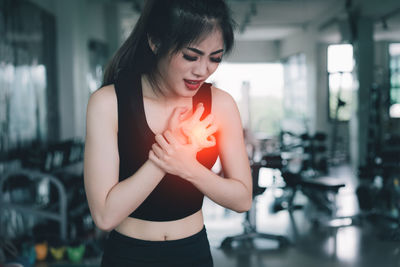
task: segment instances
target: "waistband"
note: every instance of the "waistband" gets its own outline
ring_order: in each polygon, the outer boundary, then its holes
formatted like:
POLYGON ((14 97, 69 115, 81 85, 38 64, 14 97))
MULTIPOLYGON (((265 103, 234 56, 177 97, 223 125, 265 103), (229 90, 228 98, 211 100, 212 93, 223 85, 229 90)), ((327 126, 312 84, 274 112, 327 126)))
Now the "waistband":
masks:
POLYGON ((158 246, 156 245, 165 246, 180 246, 189 244, 197 241, 202 238, 206 238, 207 240, 207 234, 205 226, 203 226, 202 230, 195 234, 185 238, 173 240, 157 241, 146 240, 134 238, 120 233, 115 230, 112 230, 109 235, 109 239, 122 242, 127 243, 131 245, 142 246, 158 246))

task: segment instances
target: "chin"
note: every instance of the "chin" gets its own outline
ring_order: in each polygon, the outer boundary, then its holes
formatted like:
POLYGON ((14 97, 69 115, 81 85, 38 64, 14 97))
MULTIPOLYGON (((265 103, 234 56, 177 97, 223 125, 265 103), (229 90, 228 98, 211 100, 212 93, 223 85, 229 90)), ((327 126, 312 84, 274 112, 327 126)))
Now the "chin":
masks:
POLYGON ((195 90, 190 90, 185 87, 184 87, 178 91, 177 92, 178 95, 182 97, 192 97, 197 93, 199 89, 195 90))
POLYGON ((187 90, 186 91, 184 94, 185 97, 194 97, 198 91, 199 89, 195 90, 189 90, 191 91, 187 90))

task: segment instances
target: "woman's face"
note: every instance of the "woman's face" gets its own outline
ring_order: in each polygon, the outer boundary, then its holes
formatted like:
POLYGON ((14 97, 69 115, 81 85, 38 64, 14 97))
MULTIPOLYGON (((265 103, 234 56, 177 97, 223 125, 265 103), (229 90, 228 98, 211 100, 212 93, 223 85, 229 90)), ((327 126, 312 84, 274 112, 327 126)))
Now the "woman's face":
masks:
POLYGON ((192 44, 184 48, 178 52, 164 58, 159 61, 158 68, 161 78, 160 85, 163 92, 166 96, 190 97, 194 96, 200 87, 204 82, 217 68, 222 58, 224 45, 222 35, 220 30, 215 30, 198 43, 192 44))

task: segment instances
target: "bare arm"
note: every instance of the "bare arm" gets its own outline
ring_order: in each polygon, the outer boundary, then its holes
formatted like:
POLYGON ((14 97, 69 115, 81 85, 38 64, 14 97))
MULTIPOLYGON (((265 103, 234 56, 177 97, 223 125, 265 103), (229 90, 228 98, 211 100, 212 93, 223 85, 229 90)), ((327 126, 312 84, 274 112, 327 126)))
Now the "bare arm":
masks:
POLYGON ((149 160, 136 172, 131 176, 119 183, 119 159, 117 139, 118 124, 117 109, 117 102, 113 86, 107 86, 97 91, 90 97, 87 109, 85 150, 84 157, 84 180, 87 197, 92 216, 96 224, 100 229, 108 231, 114 228, 141 204, 157 185, 165 174, 165 172, 149 160))
POLYGON ((227 208, 234 210, 238 212, 242 212, 250 209, 252 200, 252 183, 251 172, 243 136, 243 130, 239 113, 235 102, 230 95, 218 89, 213 89, 213 112, 219 131, 219 139, 218 146, 222 167, 224 171, 225 179, 212 172, 202 165, 198 164, 189 180, 208 197, 215 202, 227 208))
POLYGON ((219 141, 218 143, 221 161, 226 177, 222 178, 199 163, 195 158, 195 154, 196 150, 188 145, 182 145, 174 139, 173 135, 165 132, 164 137, 160 135, 155 137, 159 146, 153 146, 154 153, 150 155, 150 159, 166 171, 178 175, 194 184, 198 189, 215 202, 225 207, 239 212, 243 212, 250 209, 252 201, 252 184, 251 173, 243 136, 243 131, 237 106, 231 96, 221 90, 213 88, 213 113, 219 129, 219 141))

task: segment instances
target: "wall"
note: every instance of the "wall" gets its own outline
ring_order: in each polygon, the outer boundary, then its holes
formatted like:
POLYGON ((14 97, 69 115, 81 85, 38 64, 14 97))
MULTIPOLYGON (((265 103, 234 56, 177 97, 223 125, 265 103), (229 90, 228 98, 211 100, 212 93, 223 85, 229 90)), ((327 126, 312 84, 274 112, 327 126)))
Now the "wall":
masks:
MULTIPOLYGON (((360 37, 363 40, 357 44, 360 52, 356 59, 359 65, 355 70, 356 74, 360 79, 358 88, 354 93, 354 108, 351 123, 342 122, 338 124, 338 135, 342 139, 341 143, 347 151, 351 157, 354 169, 360 164, 365 163, 367 141, 368 117, 367 119, 368 109, 369 89, 373 81, 377 82, 382 84, 382 100, 388 95, 388 54, 387 49, 388 41, 371 42, 373 32, 370 28, 371 21, 367 18, 362 18, 358 25, 360 37), (364 26, 368 23, 368 27, 364 26), (366 28, 370 29, 368 32, 366 28)), ((328 118, 328 85, 326 69, 327 61, 327 48, 329 44, 340 42, 340 38, 326 38, 327 36, 321 37, 320 33, 312 29, 307 29, 303 33, 293 35, 281 41, 280 54, 281 59, 299 52, 305 52, 307 59, 309 93, 310 128, 319 131, 326 131, 329 135, 332 131, 332 123, 328 118)), ((400 131, 400 119, 387 119, 387 107, 383 107, 382 113, 384 121, 386 119, 382 133, 389 134, 398 134, 400 131)), ((333 34, 337 35, 331 28, 330 30, 333 34)))
POLYGON ((233 50, 231 54, 224 58, 224 61, 230 62, 241 63, 261 63, 277 61, 279 58, 279 42, 271 41, 251 41, 239 40, 235 41, 235 45, 233 50))
POLYGON ((56 1, 52 0, 28 0, 31 2, 42 8, 48 12, 52 14, 54 14, 55 6, 56 1))
POLYGON ((369 125, 371 109, 370 105, 371 89, 373 83, 374 65, 374 59, 373 22, 372 18, 359 17, 356 24, 357 32, 357 37, 353 45, 355 63, 355 67, 358 83, 357 93, 355 98, 356 102, 353 106, 354 108, 353 116, 351 120, 350 131, 352 149, 351 151, 353 167, 364 166, 367 162, 368 143, 371 139, 369 135, 370 131, 369 125))
MULTIPOLYGON (((325 132, 328 136, 327 144, 329 151, 332 146, 332 138, 333 124, 328 115, 328 96, 327 65, 327 48, 330 43, 338 43, 338 29, 333 27, 328 29, 324 32, 320 32, 315 28, 306 28, 301 32, 292 35, 281 41, 279 58, 285 58, 298 53, 305 53, 307 63, 308 107, 309 130, 311 134, 318 132, 325 132)), ((337 140, 339 140, 336 147, 341 151, 341 160, 346 160, 349 155, 349 122, 339 122, 337 125, 337 140)))
POLYGON ((389 75, 389 60, 390 60, 388 51, 390 43, 395 42, 399 43, 400 40, 391 39, 377 41, 375 44, 375 70, 374 81, 381 86, 382 94, 382 122, 383 124, 382 131, 390 135, 393 134, 399 135, 400 131, 400 119, 393 119, 389 117, 388 112, 389 107, 388 104, 389 91, 390 87, 389 75))
POLYGON ((105 4, 100 1, 82 0, 71 0, 67 1, 61 0, 29 0, 36 4, 55 16, 56 20, 57 44, 57 56, 59 99, 61 140, 72 138, 84 138, 85 134, 86 114, 86 108, 89 97, 89 90, 87 85, 88 61, 88 41, 92 39, 108 42, 110 36, 107 26, 107 22, 111 22, 116 13, 110 12, 106 13, 105 4))
MULTIPOLYGON (((328 86, 327 63, 327 52, 328 46, 333 43, 318 42, 317 47, 317 69, 316 74, 317 80, 316 82, 317 86, 315 98, 316 104, 316 112, 315 123, 316 131, 320 131, 325 132, 331 137, 333 130, 333 121, 329 117, 329 91, 328 86)), ((337 141, 336 148, 343 153, 342 156, 342 160, 348 160, 348 157, 350 157, 350 143, 349 122, 338 122, 336 126, 337 128, 337 141)), ((328 141, 328 148, 331 149, 333 140, 329 138, 328 141)))
POLYGON ((317 67, 318 63, 317 50, 317 35, 313 31, 309 29, 305 29, 304 31, 294 34, 281 41, 280 51, 279 58, 286 58, 295 54, 300 53, 304 53, 306 56, 306 61, 307 69, 308 101, 307 106, 309 107, 308 111, 308 115, 309 123, 308 127, 311 133, 315 132, 317 128, 316 122, 319 115, 317 111, 319 100, 318 102, 316 98, 317 92, 317 67))

